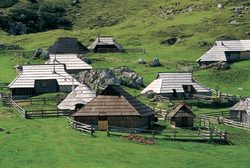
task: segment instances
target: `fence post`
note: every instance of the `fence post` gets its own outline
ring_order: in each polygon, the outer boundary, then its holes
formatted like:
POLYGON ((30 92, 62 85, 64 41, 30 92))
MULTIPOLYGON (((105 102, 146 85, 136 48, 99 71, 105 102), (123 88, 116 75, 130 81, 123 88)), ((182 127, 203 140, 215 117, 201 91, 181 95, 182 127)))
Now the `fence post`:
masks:
POLYGON ((91 126, 91 136, 93 136, 93 132, 94 133, 92 125, 91 126))
POLYGON ((108 129, 107 127, 107 136, 110 137, 109 127, 108 129))
POLYGON ((46 103, 45 97, 44 96, 43 98, 44 106, 46 103))
POLYGON ((28 111, 24 110, 24 118, 27 119, 28 115, 27 117, 27 112, 28 111))
POLYGON ((155 138, 155 130, 152 131, 153 139, 155 138))
POLYGON ((43 109, 41 110, 42 118, 44 117, 43 109))

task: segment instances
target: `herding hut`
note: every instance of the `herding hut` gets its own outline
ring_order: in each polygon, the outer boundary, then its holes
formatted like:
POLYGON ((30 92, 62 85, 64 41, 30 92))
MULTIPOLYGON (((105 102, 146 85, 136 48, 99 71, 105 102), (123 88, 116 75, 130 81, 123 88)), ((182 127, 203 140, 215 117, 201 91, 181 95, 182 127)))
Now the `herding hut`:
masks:
POLYGON ((174 99, 185 98, 192 97, 194 93, 195 94, 210 96, 212 95, 212 91, 209 89, 205 87, 200 84, 193 78, 192 73, 186 72, 178 72, 174 73, 158 73, 158 75, 155 80, 146 87, 141 93, 144 94, 149 91, 152 91, 162 96, 174 99))
POLYGON ((170 118, 171 124, 172 125, 175 127, 185 127, 183 128, 193 127, 194 123, 194 119, 195 115, 194 114, 186 104, 182 104, 180 105, 179 105, 171 112, 166 116, 169 118, 170 118))
POLYGON ((59 38, 49 49, 49 55, 50 59, 45 63, 47 64, 51 64, 55 63, 60 64, 65 64, 66 66, 66 71, 70 73, 76 73, 80 71, 87 70, 91 70, 92 68, 92 66, 88 64, 81 60, 78 56, 81 54, 86 54, 88 51, 88 49, 78 41, 77 40, 76 38, 72 38, 66 37, 64 38, 59 38))
POLYGON ((250 124, 250 98, 245 98, 247 99, 244 99, 239 102, 232 107, 230 109, 230 118, 239 120, 241 122, 245 123, 250 124))
POLYGON ((96 126, 100 129, 107 127, 107 125, 112 126, 131 128, 149 128, 153 126, 154 114, 153 110, 144 104, 139 101, 128 93, 122 89, 122 87, 118 85, 109 85, 103 92, 73 115, 74 119, 79 122, 96 126))
POLYGON ((22 71, 9 85, 10 90, 11 88, 12 96, 21 97, 34 95, 42 93, 56 92, 60 91, 61 92, 69 92, 73 89, 71 88, 79 85, 79 82, 70 75, 65 71, 65 65, 59 64, 45 64, 41 65, 26 65, 22 67, 22 71))
POLYGON ((96 94, 91 88, 84 84, 81 84, 76 88, 56 107, 61 110, 67 110, 74 111, 81 108, 81 107, 85 106, 85 105, 96 97, 96 94))
POLYGON ((49 54, 86 54, 88 51, 88 49, 75 38, 65 37, 61 38, 57 38, 59 39, 49 48, 49 54))
POLYGON ((96 39, 88 48, 89 49, 93 52, 96 53, 100 53, 117 52, 125 52, 125 49, 114 40, 112 36, 98 36, 96 39))
POLYGON ((230 62, 242 60, 249 60, 250 58, 250 40, 232 40, 228 41, 215 41, 214 46, 211 48, 203 55, 197 60, 197 63, 201 66, 205 66, 213 63, 220 62, 230 62))

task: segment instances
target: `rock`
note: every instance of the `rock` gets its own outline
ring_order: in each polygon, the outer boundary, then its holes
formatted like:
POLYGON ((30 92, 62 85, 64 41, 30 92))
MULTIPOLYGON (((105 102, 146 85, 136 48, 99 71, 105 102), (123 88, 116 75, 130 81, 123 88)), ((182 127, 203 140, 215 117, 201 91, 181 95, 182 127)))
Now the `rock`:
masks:
POLYGON ((7 134, 11 134, 8 130, 6 133, 7 134))
POLYGON ((207 69, 212 68, 216 70, 226 70, 230 68, 230 65, 226 62, 216 62, 218 63, 213 63, 206 66, 199 67, 202 69, 207 69))
POLYGON ((151 99, 155 98, 157 95, 157 93, 156 93, 151 90, 150 90, 145 93, 145 97, 151 99))
POLYGON ((234 12, 234 13, 239 14, 241 14, 243 10, 245 10, 244 6, 238 6, 240 7, 235 7, 233 8, 234 12))
POLYGON ((83 57, 82 60, 83 61, 87 63, 87 64, 91 64, 93 62, 87 57, 83 57))
POLYGON ((2 128, 0 128, 0 132, 4 131, 4 129, 2 128))
POLYGON ((17 72, 23 71, 21 70, 23 69, 21 65, 17 65, 13 67, 16 69, 17 72))
POLYGON ((43 51, 42 48, 38 48, 33 55, 33 57, 37 58, 41 55, 43 51))
POLYGON ((26 25, 20 22, 15 22, 10 24, 10 28, 8 32, 13 35, 17 35, 26 34, 27 33, 27 29, 26 25))
POLYGON ((146 64, 146 62, 142 59, 144 58, 139 58, 137 63, 140 64, 146 64))
POLYGON ((224 8, 224 5, 220 3, 217 5, 217 8, 222 9, 224 8))
POLYGON ((243 88, 239 88, 236 90, 240 91, 243 91, 243 88))
POLYGON ((245 32, 246 35, 250 35, 250 32, 245 32))
POLYGON ((47 51, 43 51, 41 55, 43 59, 49 59, 49 53, 47 51))
POLYGON ((233 24, 234 25, 239 23, 235 20, 231 20, 229 23, 229 24, 233 24))
POLYGON ((153 62, 149 64, 150 67, 154 67, 161 66, 159 59, 156 57, 151 61, 153 62))
POLYGON ((161 42, 161 44, 166 45, 170 45, 168 46, 173 45, 176 43, 178 39, 174 37, 173 38, 169 38, 161 42))

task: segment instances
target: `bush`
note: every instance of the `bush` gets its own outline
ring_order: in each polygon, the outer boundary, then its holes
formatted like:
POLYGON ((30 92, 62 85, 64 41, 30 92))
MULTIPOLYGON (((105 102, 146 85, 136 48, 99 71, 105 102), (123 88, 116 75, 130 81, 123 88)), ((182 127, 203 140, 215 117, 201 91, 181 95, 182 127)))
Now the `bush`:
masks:
POLYGON ((0 8, 5 8, 10 7, 14 5, 19 1, 17 0, 0 0, 0 8))

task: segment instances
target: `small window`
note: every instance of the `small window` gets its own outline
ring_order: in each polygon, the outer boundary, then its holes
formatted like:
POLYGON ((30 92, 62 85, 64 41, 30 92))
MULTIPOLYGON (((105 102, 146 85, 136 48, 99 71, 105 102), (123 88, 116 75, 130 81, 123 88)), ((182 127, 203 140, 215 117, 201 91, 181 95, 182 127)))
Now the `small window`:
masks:
POLYGON ((42 83, 42 87, 47 87, 48 85, 47 81, 43 81, 42 83))

